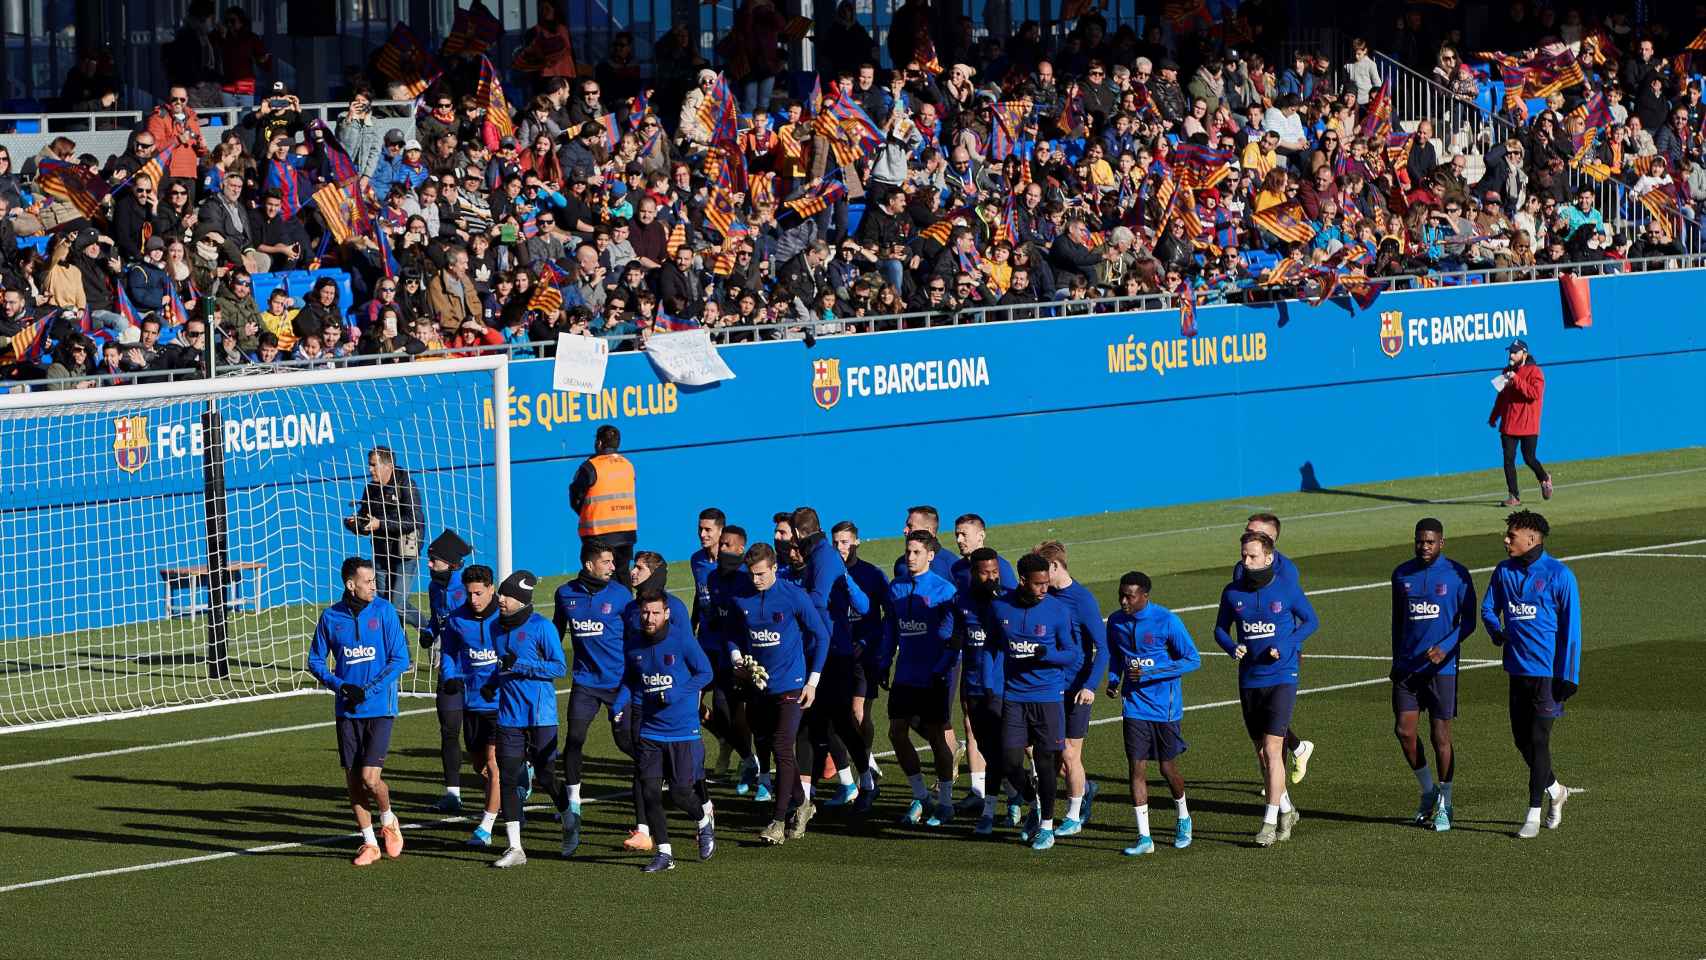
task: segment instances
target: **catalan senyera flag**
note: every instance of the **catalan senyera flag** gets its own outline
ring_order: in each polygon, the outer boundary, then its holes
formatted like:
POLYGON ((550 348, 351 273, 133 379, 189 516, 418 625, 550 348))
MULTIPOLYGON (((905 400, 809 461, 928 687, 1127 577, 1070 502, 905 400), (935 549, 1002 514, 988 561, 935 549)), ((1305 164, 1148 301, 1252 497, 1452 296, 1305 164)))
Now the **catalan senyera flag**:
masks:
POLYGON ((933 40, 926 31, 920 37, 914 56, 923 70, 933 76, 941 74, 944 70, 934 46, 933 40))
POLYGON ((999 102, 994 109, 994 124, 991 130, 991 159, 999 161, 1012 155, 1026 119, 1031 114, 1032 102, 1028 97, 1015 101, 999 102))
POLYGON ((704 215, 708 226, 720 235, 726 238, 730 232, 736 217, 736 213, 729 193, 721 188, 712 188, 704 209, 704 215))
POLYGON ((12 336, 4 353, 0 358, 10 357, 13 361, 35 363, 40 361, 44 354, 49 330, 54 314, 34 321, 25 323, 20 331, 12 336))
POLYGON ((452 27, 441 48, 440 57, 482 55, 497 43, 502 33, 502 25, 481 0, 476 0, 468 9, 457 9, 452 27))
POLYGON ((1695 51, 1706 51, 1706 29, 1702 29, 1685 47, 1684 50, 1695 51))
POLYGON ((846 194, 845 184, 839 179, 841 172, 838 168, 825 175, 825 179, 814 185, 799 196, 783 201, 781 206, 788 212, 802 220, 815 216, 844 198, 846 194))
POLYGON ((513 115, 494 67, 489 58, 481 55, 480 75, 475 97, 485 111, 485 122, 493 126, 500 136, 512 136, 515 130, 513 115))
POLYGON ((1359 133, 1371 143, 1382 143, 1390 133, 1392 112, 1389 82, 1383 82, 1371 97, 1367 110, 1360 126, 1359 133))
POLYGON ((562 294, 554 285, 542 279, 534 288, 528 302, 527 309, 540 311, 548 315, 554 314, 561 309, 563 302, 562 294))
POLYGON ((687 241, 685 223, 677 222, 672 227, 666 241, 666 256, 673 259, 679 250, 687 241))
POLYGON ((1197 144, 1181 143, 1173 151, 1173 158, 1179 170, 1180 186, 1196 189, 1205 189, 1217 186, 1231 176, 1234 154, 1230 151, 1217 150, 1197 144))
POLYGON ((84 217, 93 220, 100 219, 101 202, 111 191, 105 180, 79 163, 61 161, 54 159, 43 159, 37 165, 37 182, 43 192, 72 204, 84 217))
POLYGON ((1290 243, 1306 243, 1313 239, 1317 230, 1304 214, 1301 204, 1294 200, 1270 207, 1251 216, 1251 221, 1254 225, 1281 240, 1290 243))
POLYGON ((437 61, 424 47, 406 24, 399 22, 376 55, 374 63, 380 73, 407 88, 408 97, 417 98, 443 73, 437 61))
POLYGON ((329 233, 339 245, 346 243, 355 235, 356 209, 357 204, 349 192, 341 184, 327 183, 315 190, 312 199, 329 233))
POLYGON ((969 222, 975 215, 975 207, 966 206, 948 212, 929 226, 919 231, 919 235, 930 239, 942 245, 947 244, 956 226, 954 220, 963 219, 969 222))

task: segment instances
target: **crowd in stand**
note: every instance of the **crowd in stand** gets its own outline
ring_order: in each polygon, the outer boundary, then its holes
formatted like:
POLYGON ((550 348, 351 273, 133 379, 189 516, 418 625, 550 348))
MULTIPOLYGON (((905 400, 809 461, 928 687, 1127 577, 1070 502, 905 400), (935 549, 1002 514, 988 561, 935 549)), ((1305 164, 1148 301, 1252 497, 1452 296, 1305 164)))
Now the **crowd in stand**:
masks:
POLYGON ((1677 36, 1666 59, 1616 17, 1594 25, 1513 11, 1507 51, 1468 53, 1453 36, 1428 34, 1415 7, 1379 42, 1469 104, 1489 75, 1546 102, 1534 110, 1516 95, 1501 110, 1515 125, 1480 124, 1467 139, 1438 140, 1435 128, 1462 118, 1398 115, 1370 43, 1358 39, 1347 63, 1308 50, 1282 60, 1253 48, 1236 21, 1111 30, 1090 10, 1049 39, 1034 21, 979 41, 966 18, 950 31, 917 0, 895 11, 882 70, 880 51, 846 2, 818 33, 820 75, 800 76, 785 69, 792 24, 767 0, 745 0, 712 65, 680 26, 658 41, 644 66, 624 33, 594 67, 577 66, 568 32, 546 3, 509 72, 495 69, 472 33, 430 58, 410 51, 405 27, 374 57, 337 124, 308 123, 283 83, 254 85, 266 50, 228 31, 208 44, 212 5, 197 2, 173 49, 202 58, 132 133, 124 154, 98 159, 62 136, 22 163, 0 147, 0 378, 78 386, 169 370, 198 375, 211 354, 221 367, 368 356, 396 362, 508 348, 521 356, 546 355, 561 332, 601 336, 630 349, 655 333, 703 326, 724 342, 1016 316, 1284 296, 1378 295, 1383 278, 1493 268, 1539 277, 1550 265, 1680 254, 1677 232, 1706 191, 1701 137, 1706 110, 1677 36), (1617 228, 1592 187, 1610 177, 1626 184, 1654 214, 1638 236, 1617 228), (258 275, 329 268, 347 273, 352 306, 331 278, 255 298, 258 275), (238 126, 204 128, 194 105, 259 98, 238 126), (412 135, 375 119, 374 96, 418 99, 412 135), (247 89, 220 62, 235 49, 247 89), (1468 178, 1466 149, 1482 154, 1480 176, 1468 178), (46 234, 45 251, 19 243, 46 234))

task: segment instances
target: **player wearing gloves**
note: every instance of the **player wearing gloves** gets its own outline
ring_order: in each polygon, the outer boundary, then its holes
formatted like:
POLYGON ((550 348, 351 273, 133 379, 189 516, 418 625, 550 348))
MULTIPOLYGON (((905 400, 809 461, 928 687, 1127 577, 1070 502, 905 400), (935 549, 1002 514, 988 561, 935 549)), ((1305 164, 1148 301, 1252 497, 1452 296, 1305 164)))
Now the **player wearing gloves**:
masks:
POLYGON ((1148 760, 1156 759, 1174 797, 1177 819, 1173 846, 1183 849, 1192 843, 1192 825, 1177 757, 1188 748, 1181 731, 1183 711, 1182 676, 1199 668, 1202 660, 1181 619, 1169 609, 1150 601, 1152 582, 1146 574, 1134 570, 1123 575, 1119 584, 1119 610, 1110 615, 1105 626, 1109 648, 1108 697, 1120 697, 1132 800, 1138 831, 1138 842, 1122 851, 1130 857, 1152 853, 1146 768, 1148 760))
POLYGON ((335 710, 340 760, 362 843, 352 863, 361 868, 381 859, 380 841, 375 838, 372 811, 378 811, 385 857, 400 857, 404 846, 399 824, 391 808, 389 790, 381 775, 398 706, 398 680, 409 667, 409 654, 397 612, 385 599, 377 597, 378 583, 372 560, 354 556, 342 562, 343 598, 321 613, 304 667, 323 686, 336 693, 335 710))
POLYGON ((538 578, 524 569, 508 575, 498 589, 499 616, 493 639, 500 669, 482 686, 482 695, 498 702, 498 758, 501 782, 506 785, 501 797, 502 817, 506 825, 508 848, 492 865, 500 869, 520 866, 528 862, 521 840, 525 769, 530 762, 535 772, 536 787, 550 796, 563 820, 565 846, 570 826, 568 791, 556 779, 558 715, 554 682, 568 672, 561 643, 551 624, 533 610, 533 594, 538 578))
POLYGON ((447 689, 450 676, 443 663, 442 644, 448 618, 466 601, 466 591, 455 575, 473 549, 453 531, 445 530, 428 546, 429 588, 429 619, 418 635, 423 650, 441 644, 439 656, 440 679, 435 694, 435 704, 440 732, 441 764, 445 794, 429 808, 442 813, 455 813, 461 810, 460 772, 462 759, 461 748, 465 707, 460 685, 454 690, 447 689))
POLYGON ((467 843, 471 846, 487 846, 500 809, 501 780, 496 751, 498 701, 484 694, 500 666, 494 639, 498 610, 493 571, 485 565, 473 565, 464 570, 460 578, 467 599, 448 617, 440 636, 442 692, 462 698, 462 731, 467 751, 487 783, 482 818, 467 843))

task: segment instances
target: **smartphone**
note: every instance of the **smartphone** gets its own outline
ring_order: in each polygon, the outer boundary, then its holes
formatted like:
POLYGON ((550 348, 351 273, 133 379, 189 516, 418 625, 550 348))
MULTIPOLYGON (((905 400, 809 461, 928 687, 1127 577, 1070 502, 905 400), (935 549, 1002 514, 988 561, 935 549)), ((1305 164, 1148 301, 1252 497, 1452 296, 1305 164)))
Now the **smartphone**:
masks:
POLYGON ((283 109, 289 106, 289 100, 282 98, 273 98, 268 101, 269 107, 274 110, 283 109))

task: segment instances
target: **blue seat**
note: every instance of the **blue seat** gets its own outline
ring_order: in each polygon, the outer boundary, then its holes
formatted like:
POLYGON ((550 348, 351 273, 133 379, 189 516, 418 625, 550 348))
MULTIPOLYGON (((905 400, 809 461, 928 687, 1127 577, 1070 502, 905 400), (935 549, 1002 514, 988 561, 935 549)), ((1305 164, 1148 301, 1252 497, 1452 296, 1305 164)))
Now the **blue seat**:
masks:
POLYGON ((15 122, 15 128, 14 132, 21 134, 41 132, 42 126, 42 121, 35 119, 20 119, 15 122))
POLYGON ((309 292, 322 277, 329 277, 335 282, 338 292, 337 306, 340 314, 347 314, 354 304, 351 278, 346 271, 336 268, 323 268, 315 271, 292 270, 253 275, 251 292, 257 303, 263 310, 273 290, 282 286, 289 292, 296 306, 301 306, 309 292))
POLYGON ((1269 251, 1252 249, 1244 251, 1244 259, 1249 273, 1253 275, 1264 274, 1277 264, 1280 258, 1277 254, 1269 251))
POLYGON ((861 201, 851 201, 848 203, 847 232, 850 236, 855 233, 865 211, 865 203, 861 201))

